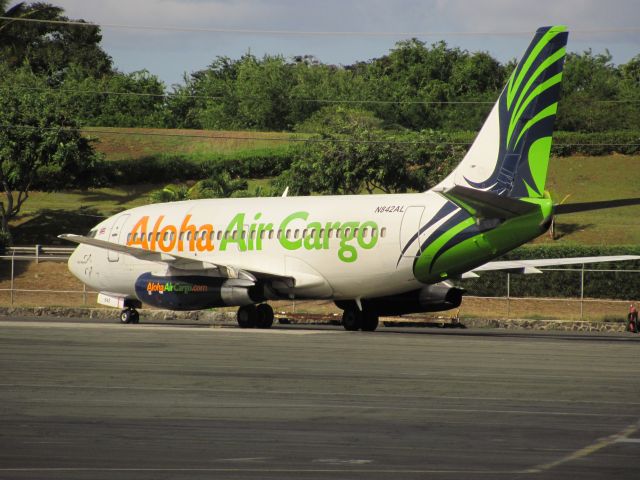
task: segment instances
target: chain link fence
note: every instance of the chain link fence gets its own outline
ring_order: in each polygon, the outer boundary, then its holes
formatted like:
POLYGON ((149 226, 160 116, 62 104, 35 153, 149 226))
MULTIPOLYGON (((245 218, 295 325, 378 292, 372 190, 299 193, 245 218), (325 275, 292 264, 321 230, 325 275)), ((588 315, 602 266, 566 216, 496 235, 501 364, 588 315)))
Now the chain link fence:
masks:
MULTIPOLYGON (((587 320, 619 320, 625 317, 630 303, 637 303, 640 299, 640 291, 635 298, 627 298, 627 292, 637 290, 628 286, 640 285, 640 269, 605 269, 580 267, 576 268, 543 268, 544 274, 522 275, 495 272, 483 274, 480 280, 463 281, 459 284, 468 290, 459 313, 461 317, 587 320)), ((47 306, 89 307, 96 306, 97 292, 90 290, 68 271, 66 263, 74 247, 54 247, 34 246, 9 248, 0 258, 0 304, 7 306, 47 306)), ((331 302, 278 302, 279 307, 290 311, 327 314, 339 312, 331 302)))

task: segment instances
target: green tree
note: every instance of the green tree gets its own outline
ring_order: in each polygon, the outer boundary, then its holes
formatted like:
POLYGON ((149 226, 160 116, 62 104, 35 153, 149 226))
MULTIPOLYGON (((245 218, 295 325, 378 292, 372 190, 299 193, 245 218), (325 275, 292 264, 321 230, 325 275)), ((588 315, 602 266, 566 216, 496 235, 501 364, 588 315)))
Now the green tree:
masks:
MULTIPOLYGON (((30 23, 13 20, 0 20, 0 58, 10 67, 15 68, 26 65, 35 73, 49 76, 52 82, 60 81, 69 67, 74 64, 79 65, 90 76, 100 76, 110 73, 112 68, 112 60, 99 45, 102 38, 99 27, 44 23, 30 23)), ((63 9, 44 2, 19 2, 8 9, 9 0, 0 0, 0 16, 24 19, 64 21, 70 20, 63 13, 63 9)))
POLYGON ((289 187, 293 194, 310 194, 314 192, 329 194, 357 194, 364 191, 371 193, 378 191, 388 193, 426 190, 441 180, 462 157, 465 149, 443 134, 431 131, 391 133, 368 127, 371 120, 357 112, 353 115, 342 115, 346 119, 342 123, 338 120, 333 132, 326 131, 310 140, 294 160, 290 169, 284 172, 275 183, 275 191, 289 187), (356 118, 365 118, 367 122, 357 123, 356 118))
POLYGON ((235 178, 223 167, 213 168, 209 178, 198 181, 193 186, 189 187, 185 185, 168 185, 161 189, 150 193, 149 200, 153 203, 158 203, 210 198, 219 198, 240 197, 249 196, 247 189, 248 185, 247 181, 243 179, 235 178))
POLYGON ((627 119, 619 115, 619 106, 611 101, 619 100, 621 83, 619 73, 612 61, 612 57, 608 51, 600 54, 594 54, 590 49, 580 54, 572 53, 567 54, 563 77, 563 95, 559 107, 557 122, 557 129, 561 130, 589 132, 612 130, 621 130, 626 128, 627 119))
POLYGON ((2 187, 2 199, 0 203, 0 229, 7 233, 9 221, 19 213, 31 190, 54 191, 66 188, 84 188, 101 183, 102 165, 89 140, 82 136, 76 123, 60 105, 56 97, 46 87, 43 80, 27 70, 10 71, 4 66, 0 66, 0 167, 0 183, 2 187), (33 89, 16 92, 13 88, 16 83, 33 89))

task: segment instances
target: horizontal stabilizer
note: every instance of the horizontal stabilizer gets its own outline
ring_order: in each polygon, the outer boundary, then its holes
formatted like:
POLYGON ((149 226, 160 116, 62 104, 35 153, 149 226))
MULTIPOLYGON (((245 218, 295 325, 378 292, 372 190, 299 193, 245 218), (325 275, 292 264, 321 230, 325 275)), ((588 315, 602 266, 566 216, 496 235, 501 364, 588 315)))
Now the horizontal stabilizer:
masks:
POLYGON ((568 204, 554 205, 554 213, 556 215, 582 212, 595 210, 622 207, 627 206, 640 205, 640 198, 630 198, 626 199, 622 199, 602 201, 568 204))
POLYGON ((476 218, 488 218, 507 219, 529 214, 539 209, 538 205, 522 201, 514 198, 498 195, 489 191, 478 190, 458 185, 449 189, 437 191, 442 195, 476 218))

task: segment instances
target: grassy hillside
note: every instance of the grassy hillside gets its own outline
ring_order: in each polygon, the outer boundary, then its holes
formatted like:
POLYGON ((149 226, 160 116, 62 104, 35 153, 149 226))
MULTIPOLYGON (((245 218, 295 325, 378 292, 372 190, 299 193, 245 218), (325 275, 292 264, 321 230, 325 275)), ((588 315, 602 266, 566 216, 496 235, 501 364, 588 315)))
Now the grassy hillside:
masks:
MULTIPOLYGON (((572 203, 634 197, 640 197, 640 156, 611 155, 602 157, 584 157, 580 156, 553 158, 550 165, 547 188, 558 203, 568 195, 566 203, 572 203)), ((557 241, 590 244, 640 244, 640 206, 565 215, 557 217, 557 241)), ((539 241, 552 241, 546 236, 539 241)))
POLYGON ((91 127, 84 130, 86 135, 97 140, 95 147, 97 151, 104 154, 106 159, 112 161, 135 159, 166 154, 180 154, 199 159, 204 159, 213 154, 229 155, 254 151, 271 150, 288 145, 287 139, 300 137, 296 134, 276 132, 177 130, 91 127))
MULTIPOLYGON (((136 185, 127 187, 53 193, 33 192, 20 217, 13 224, 14 243, 19 244, 57 244, 56 234, 69 232, 78 233, 85 232, 103 218, 122 210, 147 203, 147 194, 161 185, 136 185)), ((198 158, 219 154, 239 155, 252 150, 284 148, 289 142, 269 139, 289 138, 292 134, 273 132, 224 132, 172 130, 91 128, 91 135, 99 139, 97 149, 105 154, 106 158, 113 161, 176 153, 192 155, 198 158), (199 135, 219 138, 192 138, 199 135)), ((599 157, 570 157, 552 158, 547 187, 557 202, 569 194, 568 203, 640 196, 640 156, 611 155, 599 157)), ((640 244, 640 206, 562 216, 557 219, 557 242, 593 244, 640 244)), ((249 188, 267 184, 269 180, 251 180, 249 188)), ((553 242, 547 235, 539 238, 536 242, 553 242)))

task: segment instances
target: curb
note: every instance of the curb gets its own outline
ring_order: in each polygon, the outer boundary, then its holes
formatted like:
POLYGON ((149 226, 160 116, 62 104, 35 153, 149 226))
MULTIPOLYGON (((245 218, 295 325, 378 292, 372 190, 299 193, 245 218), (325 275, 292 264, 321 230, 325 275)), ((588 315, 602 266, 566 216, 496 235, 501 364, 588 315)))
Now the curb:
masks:
MULTIPOLYGON (((626 322, 578 321, 555 320, 501 319, 484 319, 474 318, 458 321, 447 318, 442 319, 401 317, 381 318, 381 322, 386 327, 462 328, 489 328, 552 331, 612 332, 626 332, 626 322)), ((118 310, 106 308, 33 307, 0 307, 0 317, 42 317, 83 318, 118 321, 118 310)), ((150 322, 194 323, 195 322, 208 325, 236 325, 236 312, 208 310, 183 312, 179 311, 140 309, 141 317, 150 322)), ((306 314, 290 314, 285 317, 276 314, 276 320, 281 324, 334 325, 341 325, 340 317, 336 315, 306 314)))

